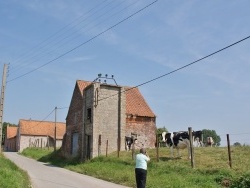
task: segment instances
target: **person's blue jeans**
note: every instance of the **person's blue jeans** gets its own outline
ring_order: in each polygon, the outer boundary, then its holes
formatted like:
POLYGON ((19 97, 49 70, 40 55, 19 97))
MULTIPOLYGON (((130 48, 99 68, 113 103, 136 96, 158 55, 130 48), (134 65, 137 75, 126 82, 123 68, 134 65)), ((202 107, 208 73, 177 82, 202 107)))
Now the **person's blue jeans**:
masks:
POLYGON ((146 186, 147 170, 142 169, 138 168, 135 168, 135 172, 136 180, 137 188, 145 188, 146 186))

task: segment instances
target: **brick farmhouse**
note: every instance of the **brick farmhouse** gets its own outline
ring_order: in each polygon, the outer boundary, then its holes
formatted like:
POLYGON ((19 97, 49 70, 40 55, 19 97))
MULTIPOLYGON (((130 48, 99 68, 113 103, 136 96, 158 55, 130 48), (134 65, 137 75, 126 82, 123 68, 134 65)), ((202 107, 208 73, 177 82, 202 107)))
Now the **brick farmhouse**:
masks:
POLYGON ((151 148, 155 147, 156 137, 156 117, 141 94, 138 88, 128 87, 115 85, 111 85, 106 83, 83 81, 84 80, 77 80, 75 86, 68 113, 66 119, 66 133, 64 136, 62 148, 62 154, 66 157, 79 157, 83 160, 89 159, 100 155, 104 155, 106 152, 110 153, 116 151, 121 151, 125 150, 125 136, 131 137, 131 133, 137 136, 136 148, 144 147, 151 148))

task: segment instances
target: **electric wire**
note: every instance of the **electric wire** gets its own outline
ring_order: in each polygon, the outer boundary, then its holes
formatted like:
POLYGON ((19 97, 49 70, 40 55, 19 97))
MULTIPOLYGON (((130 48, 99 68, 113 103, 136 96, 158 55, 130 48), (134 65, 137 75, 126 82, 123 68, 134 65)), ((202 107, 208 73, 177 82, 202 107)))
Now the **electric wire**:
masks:
MULTIPOLYGON (((135 88, 137 88, 144 85, 157 80, 161 78, 171 74, 188 67, 205 59, 216 54, 229 48, 246 40, 250 38, 250 36, 248 36, 231 44, 212 53, 192 62, 174 70, 162 75, 150 80, 133 87, 130 87, 130 88, 123 91, 124 92, 126 92, 135 88)), ((114 94, 112 95, 104 98, 98 99, 98 102, 104 100, 108 99, 115 96, 120 95, 118 94, 121 93, 123 92, 120 92, 117 94, 114 94)), ((236 133, 234 134, 231 135, 249 134, 250 134, 250 133, 236 133)), ((47 118, 47 117, 52 114, 54 110, 45 118, 46 120, 47 118)), ((68 107, 64 107, 60 109, 70 108, 68 107)), ((45 119, 41 120, 44 121, 44 120, 45 119)))
MULTIPOLYGON (((19 61, 22 60, 29 55, 35 50, 39 50, 39 49, 43 48, 49 44, 46 44, 47 40, 48 41, 59 34, 64 32, 65 30, 67 31, 72 29, 77 25, 81 23, 82 21, 79 23, 75 23, 77 24, 72 27, 69 27, 72 25, 83 17, 87 15, 89 13, 94 10, 106 1, 108 0, 104 0, 96 6, 92 8, 88 11, 75 19, 71 22, 60 29, 48 37, 38 44, 33 47, 32 50, 29 50, 25 52, 21 55, 20 56, 16 61, 20 63, 19 61), (45 44, 45 45, 42 44, 46 43, 45 44)), ((18 66, 11 69, 12 73, 15 70, 21 66, 21 65, 18 67, 18 66)), ((84 21, 86 19, 85 17, 84 21)), ((51 44, 51 41, 50 42, 51 44)))
POLYGON ((49 114, 35 125, 36 127, 38 125, 47 119, 55 110, 54 108, 49 114))
MULTIPOLYGON (((47 49, 45 49, 46 46, 51 48, 52 47, 53 47, 61 42, 65 39, 71 37, 69 36, 73 34, 66 35, 68 36, 63 38, 62 39, 58 38, 61 36, 64 36, 62 35, 66 32, 62 32, 59 36, 59 37, 57 36, 56 37, 54 40, 50 41, 43 46, 38 49, 44 48, 42 49, 44 50, 40 51, 34 55, 32 57, 28 58, 28 60, 33 60, 31 59, 37 58, 37 60, 35 61, 31 61, 31 62, 26 64, 20 68, 17 70, 19 70, 40 60, 42 57, 47 56, 51 54, 55 53, 56 50, 59 50, 57 49, 53 50, 55 51, 51 51, 47 53, 47 49), (58 39, 60 39, 59 41, 56 42, 57 38, 58 39), (54 41, 57 43, 53 44, 52 44, 54 41), (50 43, 51 44, 53 45, 51 46, 49 46, 50 43), (42 55, 43 54, 45 55, 42 55)), ((69 31, 73 29, 78 25, 87 20, 87 18, 89 18, 94 15, 94 13, 101 10, 97 10, 96 12, 94 12, 90 15, 85 18, 78 23, 76 24, 72 27, 66 30, 67 31, 69 31)), ((103 7, 102 8, 102 9, 109 5, 110 3, 109 4, 103 7)), ((79 31, 79 29, 74 32, 75 33, 79 31)), ((90 12, 89 10, 86 14, 89 12, 90 12)), ((19 62, 19 63, 23 63, 21 62, 23 61, 19 62)), ((15 72, 14 70, 12 73, 15 72)), ((60 48, 62 46, 61 44, 60 48)), ((91 10, 93 10, 92 8, 91 10)), ((83 17, 82 15, 81 17, 83 17)), ((27 59, 25 60, 27 61, 27 59)), ((85 17, 85 14, 84 15, 85 17)))
POLYGON ((23 74, 12 79, 6 82, 11 82, 27 75, 33 72, 38 70, 43 67, 61 58, 84 45, 92 41, 101 35, 112 29, 116 27, 122 23, 126 21, 132 17, 136 15, 152 5, 158 1, 159 0, 156 0, 148 4, 142 8, 131 14, 125 18, 121 20, 115 24, 101 32, 91 38, 80 44, 68 51, 51 60, 44 64, 23 74))
MULTIPOLYGON (((126 2, 127 1, 123 0, 123 2, 119 2, 119 4, 117 4, 108 9, 107 11, 100 15, 92 21, 94 22, 100 18, 104 18, 103 21, 100 22, 91 28, 90 29, 86 28, 86 26, 91 25, 92 22, 87 23, 74 31, 62 38, 56 37, 59 39, 55 43, 49 46, 47 45, 50 44, 55 41, 52 41, 51 41, 43 46, 44 49, 37 53, 28 59, 32 62, 26 64, 19 69, 17 70, 23 69, 29 65, 30 65, 38 61, 41 61, 41 58, 46 57, 47 57, 52 54, 57 55, 61 55, 57 51, 66 44, 73 44, 74 40, 78 43, 79 39, 77 41, 76 39, 82 36, 81 32, 80 32, 83 27, 86 34, 86 30, 89 31, 102 23, 104 23, 109 19, 111 18, 112 20, 114 17, 114 15, 109 16, 107 19, 103 16, 107 14, 108 14, 114 9, 126 2), (49 49, 45 49, 45 46, 47 46, 50 48, 54 48, 49 51, 47 50, 49 49), (35 59, 33 62, 32 59, 35 59)), ((96 15, 95 13, 103 9, 112 3, 111 1, 110 3, 106 5, 100 9, 97 10, 90 15, 85 18, 78 23, 73 27, 68 29, 68 30, 72 30, 73 29, 80 24, 85 22, 87 19, 96 15)), ((120 13, 132 5, 138 3, 138 1, 135 1, 126 7, 116 13, 116 14, 120 13)), ((12 75, 14 71, 12 71, 12 75)))
MULTIPOLYGON (((39 121, 38 122, 36 125, 30 127, 31 129, 35 127, 46 120, 47 120, 48 116, 49 118, 50 116, 53 112, 55 112, 55 107, 46 117, 39 121)), ((70 107, 57 107, 56 109, 59 110, 68 108, 70 107)), ((34 119, 34 121, 35 121, 35 120, 34 119)))
MULTIPOLYGON (((149 83, 157 80, 161 78, 169 75, 183 69, 188 67, 201 61, 220 52, 225 50, 233 46, 246 40, 250 38, 250 36, 248 36, 244 38, 221 49, 214 52, 197 60, 183 66, 167 73, 150 80, 140 84, 134 87, 132 87, 124 91, 125 92, 126 92, 135 88, 145 85, 149 83)), ((35 71, 60 58, 71 52, 85 44, 93 40, 104 33, 115 27, 121 23, 125 21, 136 14, 140 12, 149 6, 156 2, 155 0, 154 2, 150 4, 131 15, 122 20, 105 30, 96 35, 90 39, 84 42, 72 49, 68 51, 54 59, 31 71, 25 74, 15 78, 9 81, 10 82, 15 80, 30 73, 35 71)), ((43 121, 49 117, 54 111, 54 110, 47 116, 41 121, 43 121)), ((115 95, 113 95, 108 97, 100 99, 98 100, 100 101, 111 97, 115 95)), ((241 135, 239 134, 231 134, 234 135, 241 135)), ((248 133, 241 133, 244 134, 250 134, 248 133)), ((63 108, 67 108, 69 107, 65 107, 63 108)))
MULTIPOLYGON (((79 32, 79 30, 75 30, 74 32, 70 34, 56 42, 53 46, 55 46, 56 48, 53 50, 52 50, 46 54, 38 54, 30 58, 38 58, 34 61, 29 62, 31 63, 26 64, 26 66, 34 63, 38 61, 42 58, 49 55, 54 54, 58 51, 58 49, 62 47, 66 44, 72 43, 75 39, 81 36, 81 34, 77 34, 76 36, 72 36, 72 34, 79 32), (56 45, 60 45, 58 46, 56 47, 56 45), (69 40, 66 40, 67 39, 69 40), (67 41, 64 41, 65 40, 67 41)), ((87 30, 88 31, 89 31, 94 28, 108 20, 110 18, 112 18, 119 13, 120 13, 131 6, 137 3, 139 1, 135 1, 124 8, 111 15, 110 15, 108 19, 107 19, 103 16, 111 11, 110 10, 117 8, 117 6, 121 5, 121 3, 117 5, 116 5, 104 13, 98 16, 98 18, 103 18, 102 21, 99 22, 87 30)), ((90 22, 88 23, 80 28, 80 29, 87 26, 91 24, 90 22)), ((87 29, 86 27, 85 30, 87 29)), ((45 50, 44 53, 46 52, 45 50)))
MULTIPOLYGON (((135 86, 125 90, 125 91, 122 92, 126 92, 135 88, 137 88, 141 86, 145 85, 152 82, 169 75, 181 70, 188 67, 212 56, 229 48, 246 40, 250 38, 250 35, 246 37, 231 44, 212 53, 192 62, 185 65, 174 70, 162 75, 147 81, 135 86)), ((114 94, 110 96, 103 98, 99 99, 98 101, 104 100, 110 98, 119 94, 118 92, 118 94, 114 94)))

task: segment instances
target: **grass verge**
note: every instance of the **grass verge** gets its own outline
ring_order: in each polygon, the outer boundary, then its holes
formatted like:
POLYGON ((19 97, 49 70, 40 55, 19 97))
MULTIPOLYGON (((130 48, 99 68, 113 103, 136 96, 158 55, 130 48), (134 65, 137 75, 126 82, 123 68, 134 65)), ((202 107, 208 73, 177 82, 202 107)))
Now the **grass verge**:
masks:
POLYGON ((0 153, 0 187, 3 188, 30 188, 31 186, 28 175, 27 173, 19 168, 13 163, 10 160, 6 159, 2 153, 0 153))
MULTIPOLYGON (((246 188, 250 188, 250 147, 236 147, 232 148, 233 169, 228 166, 227 152, 227 148, 218 148, 199 148, 195 149, 195 168, 191 168, 190 160, 187 160, 186 150, 182 152, 184 158, 171 158, 168 156, 169 150, 165 148, 160 148, 160 152, 159 160, 157 163, 156 153, 155 149, 148 150, 151 160, 148 165, 148 169, 147 188, 180 188, 178 187, 187 188, 224 188, 229 187, 246 188)), ((82 163, 75 159, 68 160, 61 157, 60 158, 59 151, 54 152, 51 150, 36 148, 27 148, 22 154, 40 161, 46 162, 80 173, 96 177, 105 180, 132 187, 136 187, 135 184, 134 170, 135 162, 132 158, 131 152, 120 152, 119 158, 117 157, 117 153, 112 153, 107 157, 101 156, 82 163)))

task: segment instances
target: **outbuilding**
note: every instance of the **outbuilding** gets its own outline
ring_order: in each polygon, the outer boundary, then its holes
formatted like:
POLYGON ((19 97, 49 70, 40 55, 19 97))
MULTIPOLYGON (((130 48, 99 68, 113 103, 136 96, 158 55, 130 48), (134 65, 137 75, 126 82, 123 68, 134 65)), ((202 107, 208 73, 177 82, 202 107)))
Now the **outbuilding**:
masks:
POLYGON ((97 156, 116 151, 122 151, 126 149, 125 137, 135 136, 137 140, 135 146, 137 148, 144 147, 151 148, 155 147, 156 137, 155 138, 156 126, 156 117, 137 87, 133 87, 121 86, 98 82, 92 82, 80 80, 77 80, 75 86, 68 113, 66 119, 66 133, 64 137, 62 149, 63 155, 66 157, 79 157, 83 160, 90 159, 97 156))

